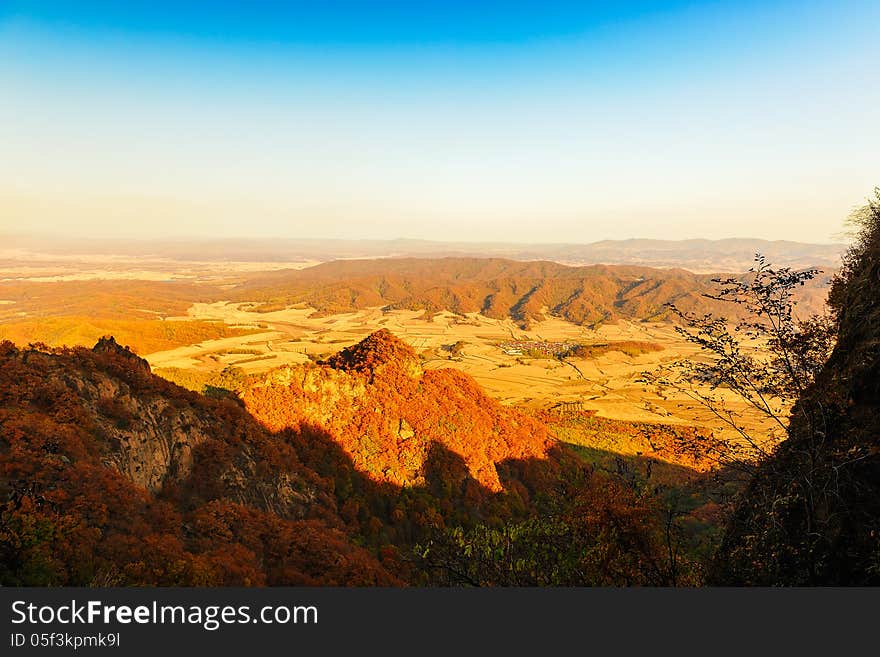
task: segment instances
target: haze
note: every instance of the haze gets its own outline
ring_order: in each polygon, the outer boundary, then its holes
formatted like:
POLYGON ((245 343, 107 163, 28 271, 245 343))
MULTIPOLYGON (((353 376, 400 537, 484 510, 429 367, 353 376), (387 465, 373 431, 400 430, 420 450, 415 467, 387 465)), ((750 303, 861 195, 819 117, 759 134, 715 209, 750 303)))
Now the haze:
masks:
POLYGON ((173 11, 145 3, 59 3, 11 1, 0 6, 0 231, 90 237, 250 237, 466 240, 573 243, 633 237, 676 239, 741 237, 826 242, 838 239, 848 212, 863 201, 876 182, 880 136, 876 126, 880 52, 875 29, 880 12, 876 2, 600 3, 436 3, 359 3, 248 4, 247 14, 232 3, 177 3, 173 11))

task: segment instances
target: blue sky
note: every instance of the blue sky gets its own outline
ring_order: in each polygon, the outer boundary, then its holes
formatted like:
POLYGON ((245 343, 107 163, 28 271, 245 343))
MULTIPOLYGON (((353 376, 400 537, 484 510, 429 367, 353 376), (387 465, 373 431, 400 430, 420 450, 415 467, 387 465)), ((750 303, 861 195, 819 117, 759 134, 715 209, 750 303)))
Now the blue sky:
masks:
POLYGON ((293 2, 0 2, 0 230, 127 236, 216 236, 357 237, 582 242, 608 238, 749 236, 826 242, 839 235, 845 215, 880 182, 878 2, 628 2, 616 3, 492 2, 293 2))

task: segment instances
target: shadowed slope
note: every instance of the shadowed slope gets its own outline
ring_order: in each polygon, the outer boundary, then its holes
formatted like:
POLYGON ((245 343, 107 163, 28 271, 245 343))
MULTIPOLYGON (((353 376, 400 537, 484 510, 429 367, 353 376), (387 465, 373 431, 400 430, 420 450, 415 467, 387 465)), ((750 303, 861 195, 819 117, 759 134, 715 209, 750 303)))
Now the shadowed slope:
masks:
POLYGON ((797 402, 792 412, 790 437, 758 471, 734 516, 715 561, 713 580, 725 584, 798 585, 880 585, 880 292, 880 197, 865 210, 863 235, 847 257, 841 274, 834 284, 829 299, 838 321, 836 348, 814 383, 797 402))

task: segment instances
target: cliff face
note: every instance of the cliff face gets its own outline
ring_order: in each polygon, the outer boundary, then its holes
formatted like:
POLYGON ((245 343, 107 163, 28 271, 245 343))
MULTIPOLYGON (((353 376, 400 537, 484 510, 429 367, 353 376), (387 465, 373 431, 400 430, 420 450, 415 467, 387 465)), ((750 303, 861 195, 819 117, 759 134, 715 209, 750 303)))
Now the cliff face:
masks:
POLYGON ((8 342, 0 344, 0 499, 0 582, 7 584, 87 585, 92 584, 372 584, 397 582, 369 553, 353 545, 345 533, 329 484, 300 462, 291 439, 271 435, 232 400, 209 400, 151 375, 147 362, 107 338, 93 349, 57 350, 18 349, 8 342))
POLYGON ((272 431, 317 425, 345 450, 357 468, 377 481, 403 486, 424 486, 429 455, 436 444, 461 458, 470 476, 489 491, 498 492, 503 488, 495 465, 506 460, 544 459, 555 443, 543 425, 490 399, 468 375, 452 369, 423 372, 413 349, 383 329, 329 359, 325 365, 288 367, 270 373, 262 384, 241 392, 246 409, 272 431))
POLYGON ((734 515, 716 559, 711 579, 717 584, 801 585, 880 585, 880 205, 876 202, 865 210, 863 234, 845 260, 844 267, 833 286, 828 300, 837 317, 837 344, 830 358, 814 384, 793 408, 790 437, 759 471, 734 515))

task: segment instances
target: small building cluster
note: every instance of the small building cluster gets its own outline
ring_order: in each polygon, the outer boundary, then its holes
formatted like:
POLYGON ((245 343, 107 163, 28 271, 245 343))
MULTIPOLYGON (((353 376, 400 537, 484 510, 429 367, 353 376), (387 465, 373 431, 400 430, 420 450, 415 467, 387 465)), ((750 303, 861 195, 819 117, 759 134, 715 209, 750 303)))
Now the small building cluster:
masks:
POLYGON ((555 414, 561 416, 566 416, 577 415, 581 413, 585 410, 581 401, 570 401, 568 402, 560 402, 550 408, 550 411, 555 414))
POLYGON ((533 340, 509 341, 498 345, 504 353, 508 355, 517 356, 525 355, 529 356, 559 357, 565 356, 575 345, 569 342, 553 342, 533 340))

